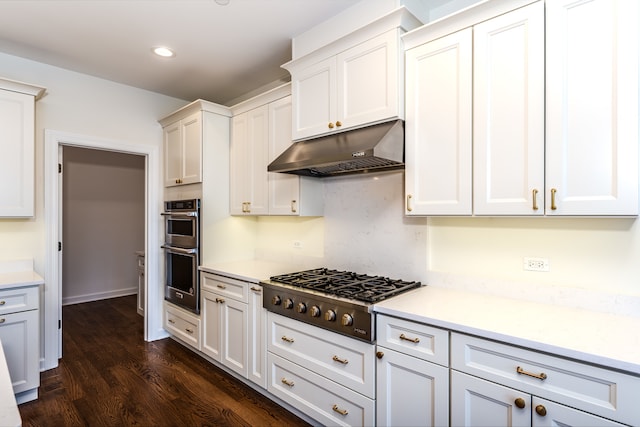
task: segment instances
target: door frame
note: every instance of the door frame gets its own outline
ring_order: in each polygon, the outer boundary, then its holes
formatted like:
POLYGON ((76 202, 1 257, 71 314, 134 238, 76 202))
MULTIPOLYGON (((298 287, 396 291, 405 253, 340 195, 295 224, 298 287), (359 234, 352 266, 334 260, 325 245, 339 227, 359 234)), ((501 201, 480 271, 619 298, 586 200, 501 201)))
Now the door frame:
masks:
POLYGON ((62 356, 62 314, 61 267, 58 245, 62 238, 60 226, 62 210, 61 201, 61 183, 58 172, 59 150, 65 145, 145 156, 145 272, 146 282, 144 328, 144 341, 152 341, 169 336, 162 326, 162 286, 148 286, 160 283, 161 230, 162 226, 159 213, 162 208, 160 157, 161 151, 158 146, 130 143, 45 129, 44 150, 44 208, 46 241, 45 242, 45 281, 43 297, 44 319, 43 344, 40 351, 45 354, 40 370, 48 370, 58 366, 58 361, 62 356))

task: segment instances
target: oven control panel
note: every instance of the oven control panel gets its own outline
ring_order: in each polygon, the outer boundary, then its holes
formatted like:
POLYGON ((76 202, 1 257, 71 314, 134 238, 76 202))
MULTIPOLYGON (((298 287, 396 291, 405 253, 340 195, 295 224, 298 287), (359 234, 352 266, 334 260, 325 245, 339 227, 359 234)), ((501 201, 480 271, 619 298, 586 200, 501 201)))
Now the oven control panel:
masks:
POLYGON ((375 339, 374 316, 370 311, 368 306, 322 295, 313 292, 303 291, 285 286, 263 283, 264 294, 263 307, 269 311, 310 324, 372 343, 375 339))

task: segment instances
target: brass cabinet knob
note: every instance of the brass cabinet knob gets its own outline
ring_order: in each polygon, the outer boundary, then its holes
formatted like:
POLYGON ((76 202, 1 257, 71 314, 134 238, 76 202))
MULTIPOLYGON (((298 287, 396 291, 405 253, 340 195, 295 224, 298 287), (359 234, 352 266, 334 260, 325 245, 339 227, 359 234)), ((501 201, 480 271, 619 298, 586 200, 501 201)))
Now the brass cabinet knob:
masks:
POLYGON ((334 128, 334 124, 330 122, 328 125, 329 130, 330 129, 333 129, 334 128))
POLYGON ((384 353, 382 351, 378 351, 377 353, 376 351, 376 356, 378 359, 382 359, 384 357, 384 353))
POLYGON ((343 124, 339 121, 337 121, 336 124, 337 127, 341 127, 342 125, 343 124))
POLYGON ((542 405, 537 405, 535 409, 536 413, 541 416, 546 416, 547 412, 545 407, 542 405))
POLYGON ((525 408, 526 404, 525 400, 522 398, 517 398, 514 403, 515 403, 516 406, 521 409, 525 408))

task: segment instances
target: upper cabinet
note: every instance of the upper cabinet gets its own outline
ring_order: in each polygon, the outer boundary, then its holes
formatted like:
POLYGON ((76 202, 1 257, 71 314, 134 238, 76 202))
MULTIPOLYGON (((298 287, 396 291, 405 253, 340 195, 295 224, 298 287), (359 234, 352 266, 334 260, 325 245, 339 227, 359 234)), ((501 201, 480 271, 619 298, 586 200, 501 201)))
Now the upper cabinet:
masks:
POLYGON ((34 173, 35 101, 41 97, 45 92, 44 88, 10 80, 0 79, 0 144, 1 153, 0 160, 0 193, 2 197, 0 201, 0 217, 34 217, 34 173))
MULTIPOLYGON (((204 140, 209 134, 213 135, 216 132, 207 132, 210 126, 214 126, 208 118, 209 113, 218 116, 229 117, 231 113, 227 107, 201 100, 197 100, 163 118, 159 121, 163 128, 164 156, 164 182, 167 187, 198 183, 202 182, 202 172, 203 164, 202 153, 204 140)), ((219 143, 228 143, 226 140, 219 143)))
POLYGON ((232 215, 267 215, 318 216, 323 214, 323 183, 317 179, 281 173, 267 172, 267 166, 291 144, 291 106, 290 85, 286 84, 233 107, 232 132, 230 151, 230 211, 232 215))
POLYGON ((581 3, 551 2, 544 3, 515 0, 507 2, 486 2, 405 36, 407 89, 406 153, 406 215, 638 215, 638 56, 637 3, 601 0, 581 3), (593 31, 593 22, 598 22, 598 31, 593 31))
POLYGON ((283 65, 292 75, 292 140, 307 139, 394 118, 404 118, 404 73, 400 35, 406 30, 414 28, 421 23, 402 8, 363 29, 359 30, 307 55, 283 65))

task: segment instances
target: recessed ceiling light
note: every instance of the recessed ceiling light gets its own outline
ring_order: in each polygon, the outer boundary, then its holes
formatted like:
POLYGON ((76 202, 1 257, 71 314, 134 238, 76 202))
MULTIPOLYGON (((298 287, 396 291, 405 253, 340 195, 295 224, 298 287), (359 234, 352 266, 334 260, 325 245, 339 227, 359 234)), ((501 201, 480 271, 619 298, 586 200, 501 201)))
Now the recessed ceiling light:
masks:
POLYGON ((166 47, 155 47, 151 49, 153 53, 159 56, 169 58, 174 57, 176 56, 175 52, 170 49, 166 47))

